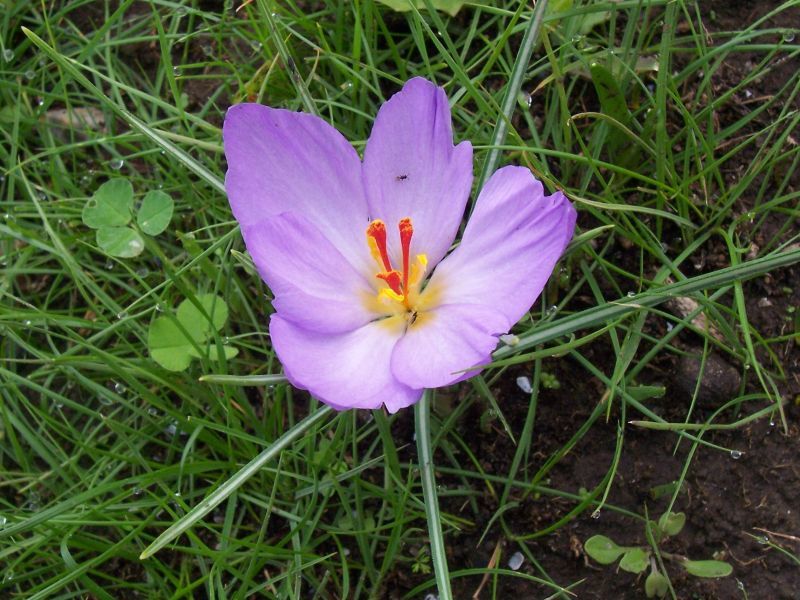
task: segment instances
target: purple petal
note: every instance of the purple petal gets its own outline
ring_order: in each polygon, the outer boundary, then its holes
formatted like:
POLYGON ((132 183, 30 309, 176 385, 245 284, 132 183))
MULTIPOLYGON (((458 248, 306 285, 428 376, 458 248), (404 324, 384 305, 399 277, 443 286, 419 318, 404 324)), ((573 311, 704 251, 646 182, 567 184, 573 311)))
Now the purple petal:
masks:
POLYGON ((357 153, 342 135, 327 123, 316 116, 253 104, 239 104, 229 108, 223 127, 223 139, 228 168, 225 185, 234 215, 244 230, 267 217, 290 211, 302 214, 311 221, 356 268, 367 267, 369 258, 365 238, 368 214, 361 178, 361 166, 357 153))
POLYGON ((407 385, 416 388, 431 388, 452 384, 477 374, 480 370, 462 371, 471 367, 489 362, 491 353, 497 344, 497 336, 507 331, 511 325, 503 315, 488 307, 480 305, 442 305, 430 311, 420 313, 394 349, 391 365, 393 372, 398 379, 407 385))
POLYGON ((270 322, 270 333, 272 342, 289 380, 295 387, 308 390, 314 396, 338 410, 354 408, 377 408, 384 404, 391 413, 417 402, 423 390, 410 388, 397 380, 392 374, 390 363, 393 349, 403 333, 403 321, 397 318, 376 321, 348 333, 324 335, 299 328, 277 315, 272 315, 270 322))
POLYGON ((456 303, 475 303, 491 307, 503 313, 511 325, 515 324, 529 309, 541 292, 557 261, 572 237, 576 218, 576 211, 560 191, 545 197, 541 183, 526 168, 506 167, 494 173, 480 193, 475 210, 468 223, 459 247, 437 266, 429 285, 441 291, 441 304, 456 303))
POLYGON ((354 269, 341 254, 308 219, 296 213, 285 213, 264 219, 243 229, 247 247, 262 277, 276 296, 272 304, 282 317, 303 328, 328 333, 336 333, 352 330, 374 319, 376 315, 368 310, 364 299, 373 297, 375 292, 363 275, 354 269))
POLYGON ((444 91, 425 79, 413 78, 382 106, 377 116, 364 153, 364 180, 372 218, 382 219, 390 232, 389 243, 393 259, 398 260, 400 255, 397 228, 399 219, 412 217, 414 232, 411 248, 412 254, 425 253, 431 265, 435 265, 445 254, 456 236, 470 191, 472 179, 472 148, 468 141, 454 147, 449 105, 444 91))

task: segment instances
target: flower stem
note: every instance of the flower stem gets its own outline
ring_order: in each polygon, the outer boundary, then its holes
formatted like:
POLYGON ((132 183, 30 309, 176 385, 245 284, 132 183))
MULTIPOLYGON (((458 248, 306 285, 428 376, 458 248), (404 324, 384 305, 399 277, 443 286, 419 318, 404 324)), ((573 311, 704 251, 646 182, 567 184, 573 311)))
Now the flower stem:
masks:
POLYGON ((439 595, 439 600, 452 600, 446 554, 440 518, 433 461, 433 452, 430 417, 431 390, 425 390, 420 401, 415 406, 416 436, 420 473, 431 547, 431 554, 439 595))

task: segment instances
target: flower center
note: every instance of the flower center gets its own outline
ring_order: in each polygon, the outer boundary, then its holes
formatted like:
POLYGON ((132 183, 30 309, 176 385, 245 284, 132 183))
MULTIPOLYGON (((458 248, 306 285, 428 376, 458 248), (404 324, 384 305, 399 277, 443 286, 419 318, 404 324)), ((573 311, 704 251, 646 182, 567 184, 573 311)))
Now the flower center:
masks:
POLYGON ((386 227, 383 221, 377 219, 372 221, 366 230, 367 240, 371 254, 380 270, 375 276, 387 285, 379 291, 379 298, 401 303, 407 311, 413 311, 414 297, 417 293, 427 265, 427 257, 423 254, 416 255, 416 263, 412 264, 410 258, 410 249, 413 232, 413 225, 411 219, 407 217, 400 220, 398 224, 401 245, 402 271, 395 269, 392 265, 387 248, 387 234, 386 227))

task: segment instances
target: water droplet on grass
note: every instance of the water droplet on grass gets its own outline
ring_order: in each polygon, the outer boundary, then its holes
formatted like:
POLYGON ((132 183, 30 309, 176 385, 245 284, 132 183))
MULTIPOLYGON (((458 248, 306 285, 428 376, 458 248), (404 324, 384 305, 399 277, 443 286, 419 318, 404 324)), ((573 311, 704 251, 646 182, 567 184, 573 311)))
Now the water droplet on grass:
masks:
POLYGON ((515 571, 519 570, 522 565, 524 561, 524 555, 518 551, 511 555, 508 561, 508 565, 509 569, 515 571))
POLYGON ((124 164, 124 160, 122 159, 112 159, 108 164, 111 169, 116 170, 120 170, 123 168, 124 164))
POLYGON ((14 51, 10 49, 7 48, 3 50, 2 55, 5 62, 11 62, 14 58, 14 51))
POLYGON ((730 455, 732 459, 737 460, 742 457, 742 452, 737 450, 730 450, 730 455))
POLYGON ((117 394, 121 394, 125 392, 126 390, 125 386, 122 383, 116 382, 112 385, 114 390, 117 394))
POLYGON ((795 30, 791 29, 787 29, 783 34, 783 40, 788 43, 794 42, 795 38, 795 30))
POLYGON ((532 385, 530 379, 526 376, 517 377, 516 382, 517 386, 525 393, 532 393, 532 385))
POLYGON ((173 66, 173 67, 172 71, 174 76, 177 77, 181 76, 181 68, 178 66, 173 66))
POLYGON ((259 41, 255 40, 250 43, 252 49, 256 52, 260 51, 262 47, 262 43, 259 41))
POLYGON ((178 17, 182 17, 188 14, 188 8, 185 6, 180 6, 176 8, 175 13, 178 17))
POLYGON ((2 528, 6 525, 7 521, 7 519, 5 516, 1 515, 0 516, 0 528, 2 528))
POLYGON ((128 316, 127 312, 123 311, 118 313, 117 312, 116 318, 119 320, 121 320, 127 317, 128 316))
POLYGON ((36 75, 34 71, 32 70, 28 70, 26 71, 25 71, 24 75, 27 80, 32 80, 34 79, 36 75))
POLYGON ((594 519, 599 519, 601 513, 599 509, 597 510, 596 510, 591 514, 591 518, 594 519))

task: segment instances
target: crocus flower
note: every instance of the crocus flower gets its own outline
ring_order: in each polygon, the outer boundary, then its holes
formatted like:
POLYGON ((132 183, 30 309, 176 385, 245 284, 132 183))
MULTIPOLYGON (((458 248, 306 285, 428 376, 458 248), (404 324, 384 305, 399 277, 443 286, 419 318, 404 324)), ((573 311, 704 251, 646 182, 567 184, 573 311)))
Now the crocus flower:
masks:
POLYGON ((475 366, 488 363, 499 336, 507 331, 529 310, 572 236, 577 213, 560 191, 546 197, 541 183, 525 168, 510 166, 495 171, 481 191, 459 245, 451 251, 472 186, 472 146, 466 141, 454 146, 449 106, 444 90, 421 78, 414 78, 380 108, 362 159, 339 131, 317 116, 254 104, 235 104, 227 113, 222 134, 228 166, 225 184, 231 206, 257 270, 275 295, 269 329, 272 343, 290 382, 337 409, 376 408, 383 404, 391 413, 416 402, 424 389, 449 385, 476 374, 475 366))

